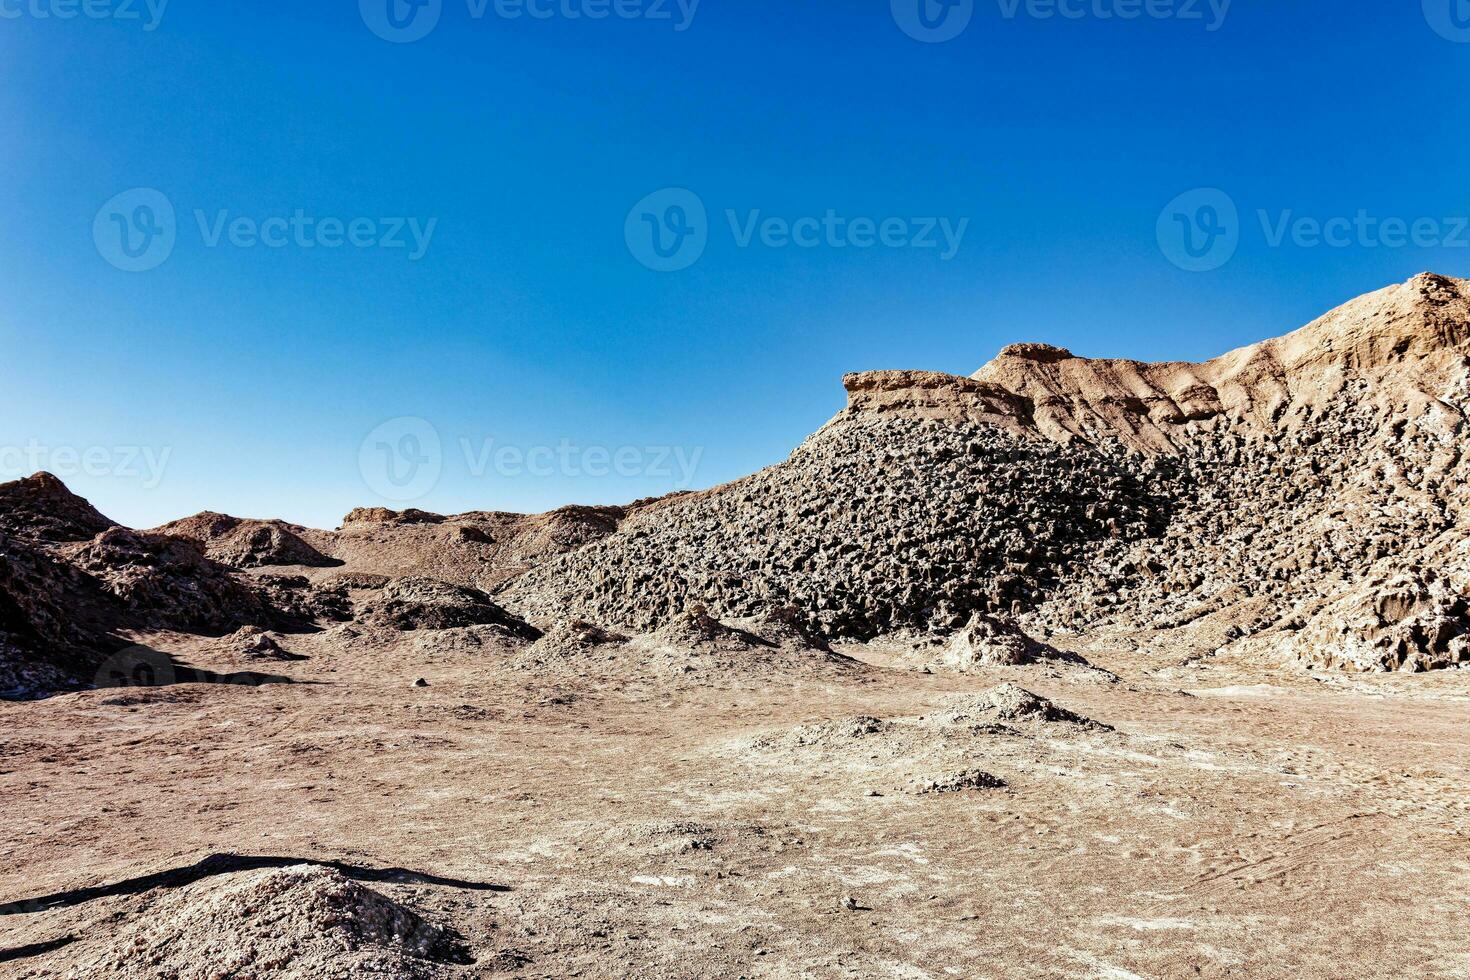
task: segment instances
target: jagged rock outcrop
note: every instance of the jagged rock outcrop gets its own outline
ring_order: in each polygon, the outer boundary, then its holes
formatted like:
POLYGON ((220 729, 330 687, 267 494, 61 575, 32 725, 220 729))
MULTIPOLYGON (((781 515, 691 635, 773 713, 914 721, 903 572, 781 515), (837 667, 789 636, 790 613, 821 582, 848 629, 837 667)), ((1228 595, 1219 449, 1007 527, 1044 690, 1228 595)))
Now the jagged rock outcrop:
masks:
POLYGON ((277 613, 257 592, 223 566, 206 557, 199 542, 186 538, 113 528, 68 553, 69 561, 90 575, 122 603, 132 624, 212 634, 226 633, 247 625, 272 625, 277 613))
POLYGON ((21 539, 50 543, 82 541, 89 539, 118 524, 100 513, 87 501, 69 490, 62 481, 50 473, 39 472, 30 477, 0 485, 0 531, 21 539))
POLYGON ((92 579, 36 546, 0 532, 0 698, 30 698, 88 682, 97 664, 111 651, 123 644, 107 632, 113 610, 113 600, 92 579))
POLYGON ((1416 672, 1470 663, 1470 601, 1466 597, 1466 581, 1453 582, 1429 569, 1413 569, 1377 576, 1355 585, 1323 605, 1285 645, 1301 661, 1323 668, 1359 672, 1405 671, 1416 672))

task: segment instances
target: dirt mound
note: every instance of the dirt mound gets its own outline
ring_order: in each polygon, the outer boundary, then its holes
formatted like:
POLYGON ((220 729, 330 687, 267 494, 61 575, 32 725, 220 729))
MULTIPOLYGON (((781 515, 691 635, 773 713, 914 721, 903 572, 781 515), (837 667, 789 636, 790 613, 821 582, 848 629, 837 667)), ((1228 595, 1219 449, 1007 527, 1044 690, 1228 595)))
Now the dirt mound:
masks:
POLYGON ((208 511, 154 529, 157 533, 189 538, 199 542, 208 557, 223 564, 238 568, 253 568, 265 566, 294 566, 327 567, 341 563, 324 555, 300 536, 308 530, 277 520, 243 519, 208 511))
POLYGON ((316 547, 347 563, 354 573, 380 574, 392 577, 422 575, 469 587, 491 589, 553 556, 572 551, 612 533, 633 508, 573 506, 538 515, 491 512, 473 512, 448 516, 413 510, 397 512, 379 508, 362 508, 350 513, 336 532, 313 532, 307 536, 316 547))
POLYGON ((246 626, 219 640, 218 647, 226 654, 252 661, 257 660, 292 661, 304 659, 282 646, 279 636, 256 626, 246 626))
POLYGON ((934 666, 962 672, 979 667, 1016 666, 1029 664, 1044 660, 1063 660, 1080 663, 1079 658, 1034 639, 1008 621, 976 612, 967 625, 948 640, 934 666))
POLYGON ((0 530, 18 538, 46 542, 85 541, 117 524, 97 511, 90 503, 70 491, 61 480, 49 473, 39 472, 28 478, 0 484, 0 530))
POLYGON ((547 627, 531 649, 538 651, 574 652, 627 643, 629 637, 580 620, 561 620, 547 627))
POLYGON ((917 795, 942 794, 960 792, 973 789, 986 789, 1005 788, 1006 782, 983 770, 971 768, 934 777, 920 779, 914 783, 913 792, 917 795))
POLYGON ((475 626, 494 626, 509 635, 528 642, 536 640, 541 634, 532 626, 512 615, 479 590, 421 577, 409 577, 395 580, 358 604, 358 622, 406 631, 451 629, 475 626))
POLYGON ((894 725, 890 722, 870 716, 845 717, 800 725, 785 731, 757 737, 751 741, 752 746, 761 749, 844 748, 853 742, 893 731, 894 725))
POLYGON ((996 723, 1064 723, 1098 731, 1111 730, 1110 726, 1092 720, 1065 709, 1014 684, 1006 683, 980 694, 956 697, 949 701, 945 710, 924 719, 929 724, 942 727, 986 725, 996 723))
POLYGON ((211 879, 167 893, 152 904, 138 922, 122 928, 114 941, 85 966, 88 977, 189 980, 288 978, 292 980, 348 980, 362 976, 433 979, 457 974, 453 966, 471 962, 456 933, 425 921, 419 914, 327 868, 304 866, 242 873, 223 879, 211 879))
POLYGON ((730 651, 755 650, 772 645, 751 632, 726 624, 711 616, 704 606, 694 606, 645 637, 640 638, 643 643, 693 651, 724 650, 730 651))

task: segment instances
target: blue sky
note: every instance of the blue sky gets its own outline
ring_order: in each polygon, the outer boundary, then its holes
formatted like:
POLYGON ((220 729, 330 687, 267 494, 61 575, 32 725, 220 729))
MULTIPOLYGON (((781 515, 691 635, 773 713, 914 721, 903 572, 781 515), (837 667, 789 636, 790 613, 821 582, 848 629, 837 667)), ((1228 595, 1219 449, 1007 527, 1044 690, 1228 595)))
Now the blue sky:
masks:
MULTIPOLYGON (((1008 342, 1040 339, 1092 355, 1198 359, 1293 328, 1345 299, 1427 269, 1470 276, 1470 188, 1465 181, 1470 4, 1459 0, 1388 3, 1084 0, 978 1, 925 11, 952 39, 925 43, 913 0, 702 0, 691 14, 674 0, 533 0, 536 18, 515 0, 442 0, 432 31, 408 44, 381 39, 387 0, 241 5, 153 0, 0 0, 0 477, 39 460, 120 521, 144 527, 205 508, 333 526, 354 505, 537 511, 569 502, 616 501, 724 481, 778 460, 843 405, 842 373, 883 367, 972 372, 1008 342), (671 228, 669 187, 704 209, 694 262, 658 272, 638 229, 671 228), (1237 216, 1202 260, 1183 259, 1169 228, 1204 235, 1227 219, 1199 189, 1218 189, 1237 216), (126 271, 121 232, 167 256, 147 271, 126 271), (1309 224, 1337 219, 1330 245, 1309 224), (941 218, 960 239, 945 249, 941 218)), ((401 22, 434 13, 394 0, 401 22)))

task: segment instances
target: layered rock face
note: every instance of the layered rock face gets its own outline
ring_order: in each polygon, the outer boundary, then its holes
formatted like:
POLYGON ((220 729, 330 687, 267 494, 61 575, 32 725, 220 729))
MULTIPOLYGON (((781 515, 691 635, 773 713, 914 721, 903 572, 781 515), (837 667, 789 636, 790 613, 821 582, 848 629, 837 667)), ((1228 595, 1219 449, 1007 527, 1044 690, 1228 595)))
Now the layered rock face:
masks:
POLYGON ((746 616, 776 604, 796 606, 829 635, 859 639, 896 630, 951 630, 971 613, 1014 613, 1045 629, 1183 629, 1224 622, 1225 640, 1261 635, 1308 663, 1351 669, 1417 669, 1463 662, 1457 607, 1441 594, 1467 565, 1463 444, 1470 398, 1470 283, 1427 274, 1351 302, 1298 331, 1199 364, 1090 360, 1044 344, 1013 345, 970 379, 912 370, 848 376, 849 407, 782 464, 740 482, 650 508, 605 539, 534 569, 504 589, 506 603, 531 615, 576 616, 625 628, 648 629, 696 602, 720 616, 746 616), (1323 609, 1333 596, 1371 594, 1399 567, 1443 565, 1431 600, 1389 603, 1375 621, 1323 609), (1325 654, 1321 647, 1337 627, 1307 626, 1323 615, 1352 634, 1325 654))

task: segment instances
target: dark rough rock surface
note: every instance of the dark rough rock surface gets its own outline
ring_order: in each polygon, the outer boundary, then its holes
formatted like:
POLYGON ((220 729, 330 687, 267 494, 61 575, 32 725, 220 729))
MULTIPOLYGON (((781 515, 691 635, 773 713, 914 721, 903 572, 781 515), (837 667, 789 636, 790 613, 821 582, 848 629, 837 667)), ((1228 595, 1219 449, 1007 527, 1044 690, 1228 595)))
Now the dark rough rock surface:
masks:
POLYGON ((421 577, 411 577, 395 580, 360 604, 357 619, 361 622, 405 631, 424 630, 440 630, 484 625, 498 627, 523 640, 534 641, 542 634, 537 630, 508 612, 479 590, 421 577))

